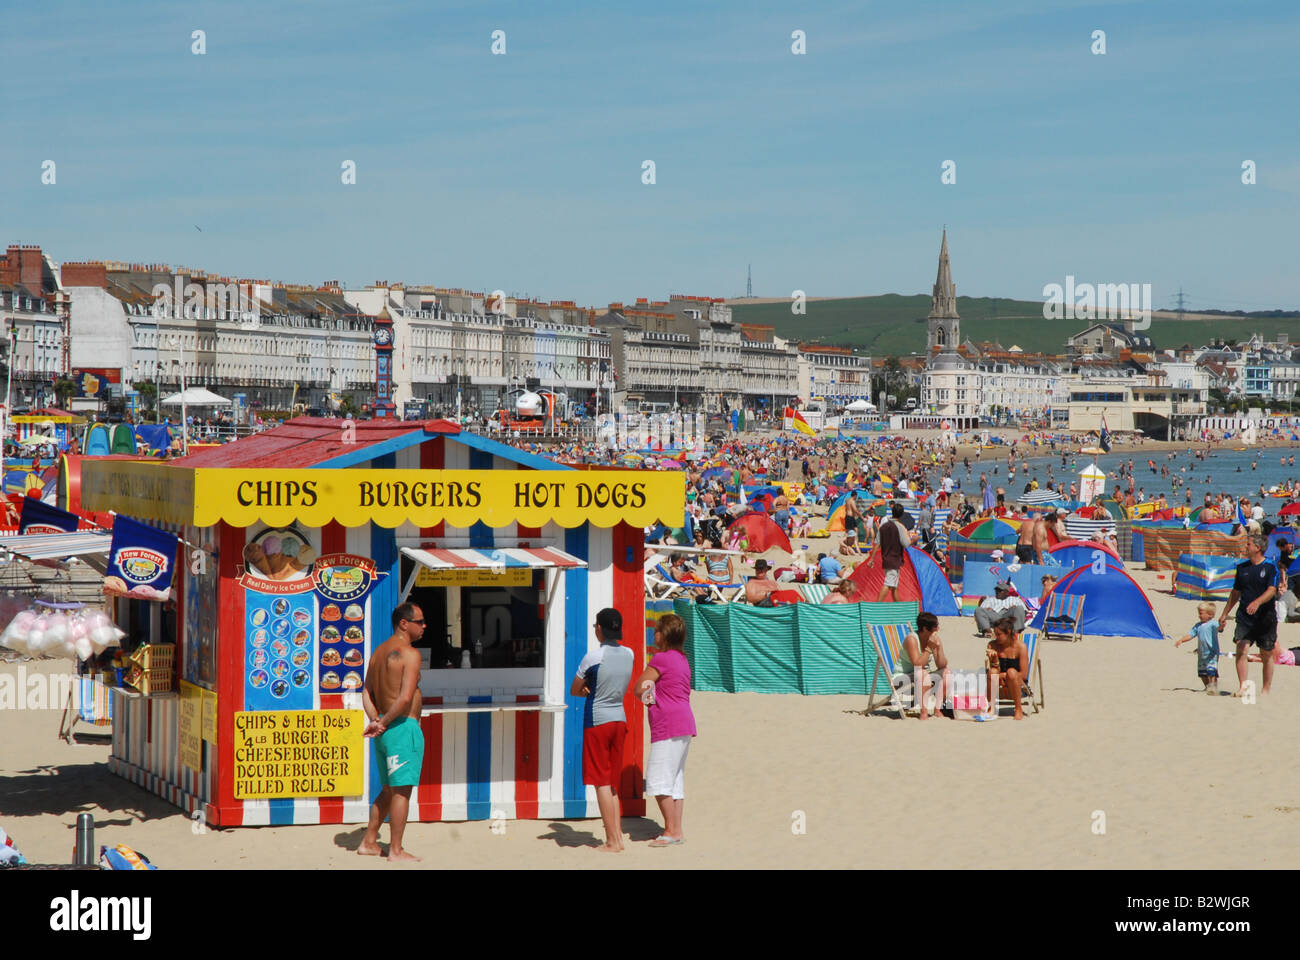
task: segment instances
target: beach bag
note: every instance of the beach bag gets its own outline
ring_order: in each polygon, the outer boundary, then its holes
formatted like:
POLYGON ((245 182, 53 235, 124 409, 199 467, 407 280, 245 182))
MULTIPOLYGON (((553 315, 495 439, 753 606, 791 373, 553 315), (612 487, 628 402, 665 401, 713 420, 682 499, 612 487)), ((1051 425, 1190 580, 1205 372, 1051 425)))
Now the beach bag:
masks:
POLYGON ((156 870, 157 868, 149 862, 148 858, 124 844, 119 844, 112 848, 101 846, 100 869, 115 870, 156 870))
POLYGON ((25 865, 26 861, 14 843, 12 838, 0 827, 0 866, 8 866, 25 865))

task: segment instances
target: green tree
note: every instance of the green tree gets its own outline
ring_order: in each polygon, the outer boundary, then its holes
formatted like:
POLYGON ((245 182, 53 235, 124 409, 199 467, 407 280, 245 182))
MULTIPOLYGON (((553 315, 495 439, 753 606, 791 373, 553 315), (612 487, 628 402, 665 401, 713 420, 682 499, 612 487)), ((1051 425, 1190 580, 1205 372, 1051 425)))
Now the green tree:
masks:
POLYGON ((142 410, 142 416, 152 417, 157 404, 158 393, 156 383, 149 381, 140 381, 135 383, 135 389, 139 393, 142 410))
POLYGON ((361 413, 360 408, 353 397, 351 393, 344 393, 340 398, 339 412, 340 416, 345 417, 351 415, 354 419, 361 413))
POLYGON ((62 409, 67 409, 69 401, 76 389, 74 382, 66 377, 60 377, 54 383, 53 387, 57 400, 57 406, 62 409))

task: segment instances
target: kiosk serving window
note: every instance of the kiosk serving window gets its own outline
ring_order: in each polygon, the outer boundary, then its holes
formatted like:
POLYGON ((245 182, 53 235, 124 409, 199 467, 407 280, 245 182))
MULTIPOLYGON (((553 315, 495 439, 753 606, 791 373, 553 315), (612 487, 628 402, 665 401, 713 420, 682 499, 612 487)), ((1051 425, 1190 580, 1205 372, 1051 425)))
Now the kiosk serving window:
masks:
POLYGON ((464 669, 541 670, 546 664, 546 642, 550 594, 564 570, 585 565, 580 560, 553 548, 450 549, 402 547, 403 597, 421 606, 427 626, 419 647, 425 651, 425 667, 432 671, 464 669))

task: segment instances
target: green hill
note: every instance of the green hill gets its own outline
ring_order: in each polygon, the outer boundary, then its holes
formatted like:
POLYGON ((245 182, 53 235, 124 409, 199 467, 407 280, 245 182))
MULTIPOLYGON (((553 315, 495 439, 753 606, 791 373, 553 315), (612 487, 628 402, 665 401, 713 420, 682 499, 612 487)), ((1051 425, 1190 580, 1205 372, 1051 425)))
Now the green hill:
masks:
MULTIPOLYGON (((856 347, 877 356, 923 353, 926 345, 926 317, 930 308, 930 296, 886 295, 807 302, 807 315, 792 315, 789 302, 733 305, 733 317, 737 322, 772 325, 780 337, 856 347)), ((1090 325, 1086 320, 1052 321, 1043 318, 1043 302, 992 298, 958 297, 962 339, 996 341, 1007 347, 1017 345, 1029 352, 1063 353, 1066 338, 1090 325)), ((1300 315, 1261 315, 1229 315, 1183 319, 1154 317, 1148 334, 1158 348, 1176 348, 1187 342, 1196 347, 1216 338, 1245 341, 1256 331, 1268 340, 1285 331, 1294 343, 1300 342, 1300 315)))

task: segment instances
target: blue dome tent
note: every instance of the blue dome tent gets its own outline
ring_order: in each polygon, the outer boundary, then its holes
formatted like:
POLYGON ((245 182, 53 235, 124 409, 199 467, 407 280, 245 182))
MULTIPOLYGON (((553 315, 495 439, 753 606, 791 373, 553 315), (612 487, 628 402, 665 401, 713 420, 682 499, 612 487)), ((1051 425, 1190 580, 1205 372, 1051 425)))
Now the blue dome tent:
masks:
MULTIPOLYGON (((1091 565, 1080 567, 1063 577, 1052 592, 1085 597, 1080 633, 1086 635, 1132 637, 1162 639, 1164 634, 1149 600, 1142 589, 1127 572, 1109 561, 1103 569, 1095 573, 1091 565)), ((1029 626, 1034 629, 1043 629, 1049 604, 1044 596, 1042 605, 1029 626)))

